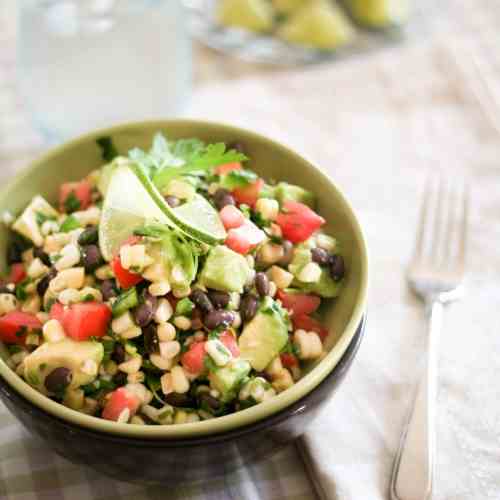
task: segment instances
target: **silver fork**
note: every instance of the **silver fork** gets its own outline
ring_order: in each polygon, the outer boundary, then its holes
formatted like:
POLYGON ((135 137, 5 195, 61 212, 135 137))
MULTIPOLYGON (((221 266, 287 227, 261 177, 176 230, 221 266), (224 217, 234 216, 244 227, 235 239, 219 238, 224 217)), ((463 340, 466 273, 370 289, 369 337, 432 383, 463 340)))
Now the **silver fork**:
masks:
POLYGON ((437 383, 438 350, 444 309, 447 304, 462 297, 467 235, 468 190, 465 185, 459 190, 446 186, 442 180, 428 180, 423 200, 421 215, 413 256, 407 271, 407 280, 410 288, 424 303, 428 317, 429 324, 427 353, 423 375, 418 386, 413 404, 400 443, 393 467, 390 489, 391 500, 426 500, 432 497, 435 448, 435 427, 437 383))

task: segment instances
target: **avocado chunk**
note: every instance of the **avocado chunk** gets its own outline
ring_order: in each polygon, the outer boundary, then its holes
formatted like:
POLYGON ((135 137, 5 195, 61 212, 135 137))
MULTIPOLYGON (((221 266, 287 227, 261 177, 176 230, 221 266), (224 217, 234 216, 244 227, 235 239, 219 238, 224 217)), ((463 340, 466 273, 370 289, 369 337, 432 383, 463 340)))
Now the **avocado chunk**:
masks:
POLYGON ((277 356, 286 344, 288 340, 288 327, 289 321, 285 311, 270 297, 266 297, 256 316, 245 326, 238 342, 241 354, 241 358, 249 361, 253 369, 261 371, 277 356))
POLYGON ((365 26, 373 28, 384 28, 393 25, 398 25, 403 23, 407 20, 409 12, 409 4, 408 0, 344 0, 354 20, 365 26))
POLYGON ((288 267, 289 271, 293 274, 295 278, 292 284, 296 288, 305 293, 313 293, 325 298, 332 298, 338 296, 342 287, 343 281, 334 281, 330 274, 328 267, 322 267, 320 276, 318 281, 308 283, 302 282, 297 278, 305 266, 312 261, 311 250, 303 246, 296 248, 296 249, 292 260, 288 267))
POLYGON ((281 205, 286 201, 293 201, 302 203, 308 206, 313 209, 315 205, 315 197, 313 193, 299 186, 291 184, 284 182, 280 182, 276 187, 274 193, 277 200, 281 205))
POLYGON ((288 42, 324 50, 334 50, 351 42, 354 36, 354 30, 349 20, 339 7, 325 0, 310 0, 291 14, 287 20, 280 27, 277 32, 278 37, 288 42))
POLYGON ((206 260, 200 275, 200 283, 206 287, 221 291, 236 292, 241 293, 245 284, 250 277, 252 271, 244 257, 225 246, 219 245, 211 249, 206 260))
POLYGON ((36 195, 13 224, 12 229, 24 236, 33 242, 35 246, 42 246, 44 242, 44 238, 41 233, 40 227, 44 220, 56 219, 59 214, 42 196, 36 195))
POLYGON ((247 377, 251 370, 249 362, 240 358, 232 360, 225 366, 209 373, 209 379, 212 387, 221 393, 221 399, 223 402, 227 402, 235 398, 239 387, 242 381, 247 377))
POLYGON ((24 359, 24 377, 28 383, 44 394, 48 394, 45 385, 45 379, 55 368, 64 367, 72 371, 72 380, 68 388, 75 389, 91 382, 96 378, 97 372, 94 374, 88 374, 82 370, 86 361, 91 360, 95 362, 98 368, 102 361, 104 353, 102 344, 98 342, 88 341, 78 342, 70 339, 66 339, 55 343, 44 343, 24 359))
POLYGON ((265 0, 222 0, 219 4, 217 13, 217 17, 220 23, 227 26, 234 26, 257 32, 266 32, 271 30, 273 26, 274 11, 270 3, 265 0))

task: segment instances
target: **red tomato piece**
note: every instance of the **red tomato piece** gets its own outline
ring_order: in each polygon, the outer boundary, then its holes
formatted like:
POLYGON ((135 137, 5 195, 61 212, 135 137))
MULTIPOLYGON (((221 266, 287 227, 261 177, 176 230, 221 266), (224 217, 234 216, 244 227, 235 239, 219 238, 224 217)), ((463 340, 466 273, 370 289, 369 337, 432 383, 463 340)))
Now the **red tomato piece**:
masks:
POLYGON ((60 211, 66 212, 65 202, 72 192, 73 194, 79 202, 79 207, 77 207, 77 210, 83 210, 89 207, 92 201, 91 196, 92 187, 88 181, 84 180, 78 182, 73 182, 63 183, 60 188, 59 202, 60 204, 60 211))
POLYGON ((321 298, 315 295, 299 293, 287 293, 280 289, 277 293, 277 297, 285 308, 292 311, 294 315, 311 314, 317 310, 321 302, 321 298))
POLYGON ((205 342, 195 342, 190 345, 188 350, 181 356, 181 363, 186 370, 193 374, 198 374, 205 370, 204 359, 206 354, 205 347, 205 342))
POLYGON ((306 331, 313 331, 317 333, 320 337, 323 342, 329 333, 327 329, 322 326, 320 322, 309 316, 305 314, 301 314, 303 315, 292 316, 292 320, 294 329, 302 329, 306 331))
POLYGON ((293 354, 289 353, 281 353, 280 357, 282 364, 285 368, 291 368, 295 366, 298 366, 299 364, 297 357, 293 354))
POLYGON ((238 162, 231 162, 233 163, 229 163, 217 166, 215 169, 215 173, 218 175, 223 175, 236 170, 240 170, 242 169, 242 165, 238 162))
POLYGON ((23 263, 15 263, 11 265, 11 266, 9 275, 7 279, 7 283, 12 283, 17 284, 24 280, 27 276, 24 265, 23 263))
POLYGON ((136 285, 144 279, 140 274, 131 272, 123 267, 121 264, 120 257, 116 256, 112 261, 111 265, 116 278, 121 288, 126 289, 136 285))
POLYGON ((247 219, 246 220, 243 225, 228 231, 228 235, 224 244, 236 252, 245 255, 253 248, 263 241, 266 237, 264 232, 257 227, 257 226, 247 219))
POLYGON ((127 407, 130 412, 130 416, 132 416, 136 413, 140 403, 139 397, 123 387, 120 387, 111 393, 110 397, 106 403, 102 413, 102 417, 107 420, 118 421, 121 414, 127 407))
POLYGON ((42 324, 35 315, 20 311, 12 311, 0 317, 0 340, 8 344, 24 344, 25 342, 27 333, 32 330, 42 328, 42 324))
POLYGON ((229 331, 224 331, 219 337, 219 339, 228 349, 231 352, 232 356, 236 358, 240 356, 240 350, 237 343, 237 340, 233 334, 229 331))
POLYGON ((83 341, 87 340, 91 337, 101 337, 105 335, 111 318, 111 309, 105 304, 97 302, 84 302, 65 307, 56 302, 52 307, 50 313, 51 318, 56 319, 61 323, 66 334, 74 340, 79 341, 83 341))
POLYGON ((233 205, 226 205, 219 213, 220 218, 226 230, 237 228, 244 224, 247 219, 239 209, 233 205))
POLYGON ((325 220, 306 205, 301 203, 290 201, 286 201, 283 206, 282 212, 277 215, 276 222, 281 228, 284 237, 294 243, 302 242, 306 240, 318 229, 324 224, 325 220))
POLYGON ((259 178, 255 182, 244 187, 234 189, 232 193, 236 201, 240 204, 246 204, 250 206, 254 206, 264 185, 264 180, 259 178))

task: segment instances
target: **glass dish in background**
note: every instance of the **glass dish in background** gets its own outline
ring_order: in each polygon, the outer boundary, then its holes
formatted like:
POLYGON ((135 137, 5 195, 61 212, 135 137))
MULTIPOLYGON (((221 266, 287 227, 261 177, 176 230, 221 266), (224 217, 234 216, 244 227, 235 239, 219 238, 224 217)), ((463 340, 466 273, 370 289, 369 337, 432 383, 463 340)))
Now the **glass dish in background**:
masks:
POLYGON ((21 93, 36 125, 49 142, 58 142, 86 131, 124 121, 172 117, 182 112, 190 93, 192 74, 191 46, 187 26, 186 12, 181 0, 20 0, 18 20, 18 80, 21 93))
MULTIPOLYGON (((370 29, 354 23, 355 37, 351 42, 335 50, 320 50, 286 42, 270 34, 258 33, 235 27, 222 26, 217 18, 217 7, 219 0, 184 0, 191 14, 191 30, 194 37, 202 43, 216 50, 248 61, 278 65, 294 65, 325 62, 334 59, 367 52, 383 46, 405 40, 409 37, 417 25, 419 30, 422 24, 421 20, 424 9, 421 2, 411 2, 409 19, 405 23, 392 25, 378 29, 370 29)), ((339 2, 342 7, 344 2, 339 2)))

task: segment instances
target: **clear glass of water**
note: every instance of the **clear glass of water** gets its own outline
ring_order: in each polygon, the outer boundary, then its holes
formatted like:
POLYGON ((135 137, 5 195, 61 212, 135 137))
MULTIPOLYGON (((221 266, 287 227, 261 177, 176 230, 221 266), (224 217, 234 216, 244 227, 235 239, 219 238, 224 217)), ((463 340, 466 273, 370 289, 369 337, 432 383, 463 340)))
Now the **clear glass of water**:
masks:
POLYGON ((48 141, 58 142, 86 131, 125 121, 168 118, 182 113, 191 90, 192 59, 186 14, 181 0, 19 0, 18 33, 18 78, 21 93, 36 124, 48 141))

